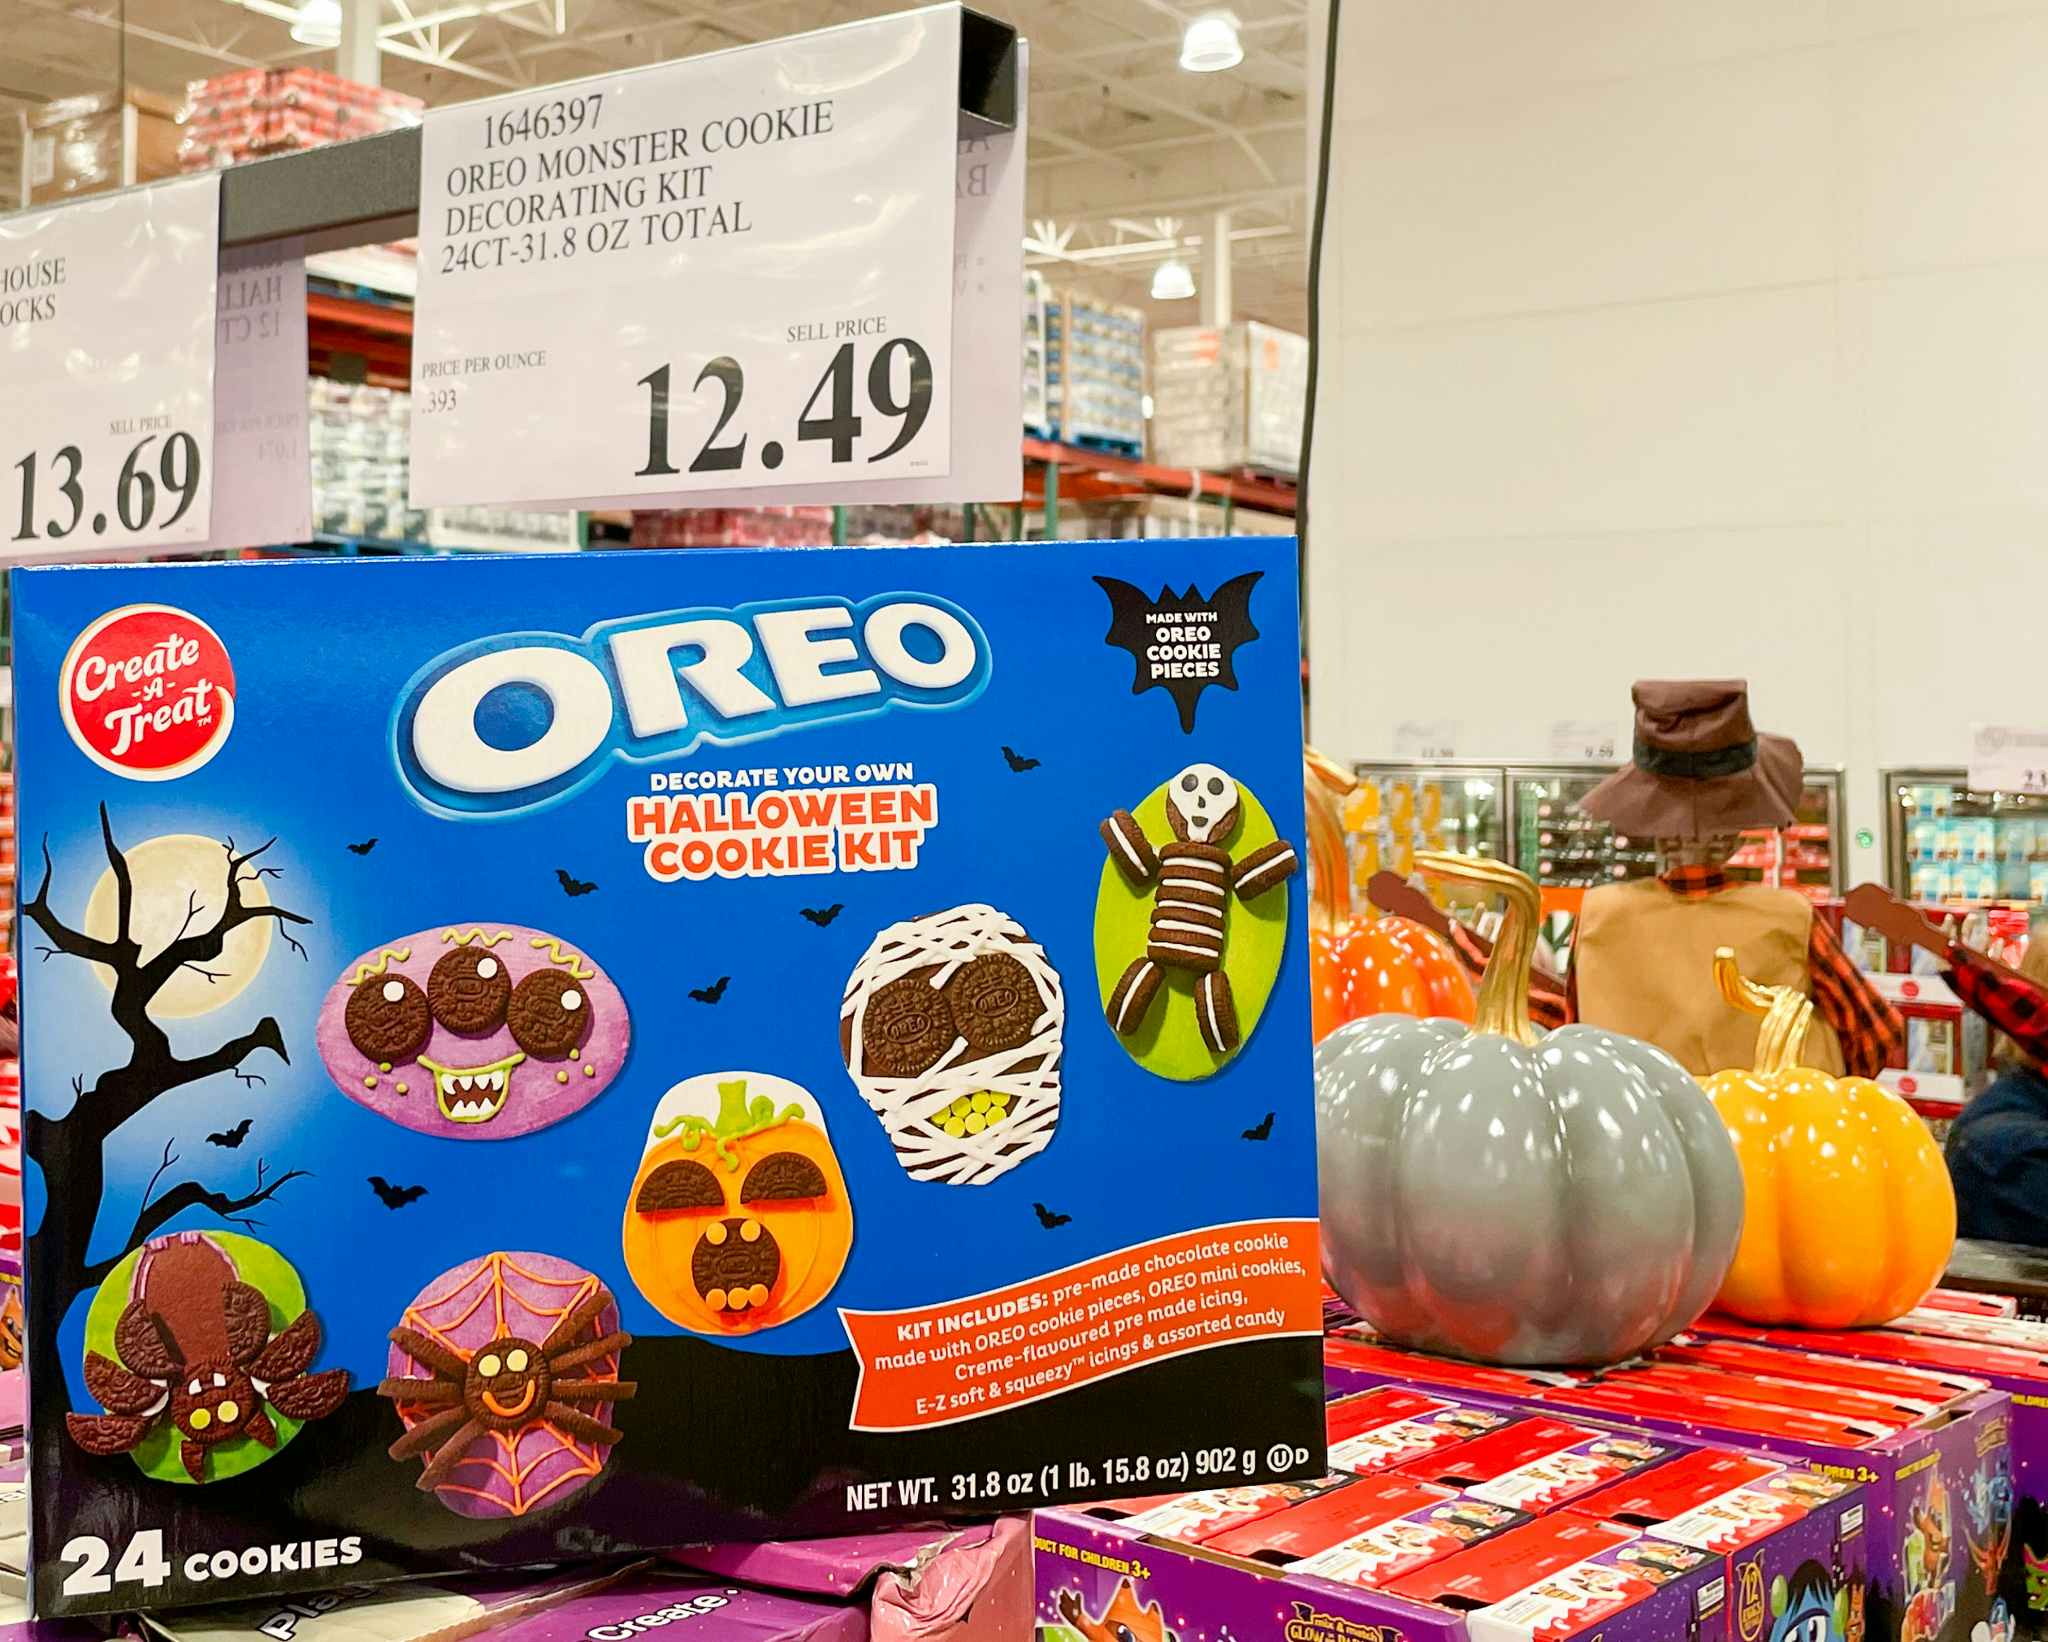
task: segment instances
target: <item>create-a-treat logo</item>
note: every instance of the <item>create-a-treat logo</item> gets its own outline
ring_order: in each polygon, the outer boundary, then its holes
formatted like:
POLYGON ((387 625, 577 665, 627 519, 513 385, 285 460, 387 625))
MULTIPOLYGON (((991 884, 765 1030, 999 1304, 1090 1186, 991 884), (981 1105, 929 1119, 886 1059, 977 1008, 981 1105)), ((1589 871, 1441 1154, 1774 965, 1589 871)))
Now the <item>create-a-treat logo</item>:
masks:
POLYGON ((559 802, 594 782, 613 758, 641 764, 681 760, 704 742, 727 747, 820 723, 865 718, 895 710, 946 710, 970 704, 986 688, 992 663, 987 635, 969 612, 933 594, 890 593, 856 601, 826 597, 635 615, 601 623, 580 637, 532 631, 494 635, 447 651, 419 671, 400 693, 392 723, 393 752, 402 782, 423 808, 454 818, 502 817, 559 802))
POLYGON ((59 681, 61 715, 74 742, 96 765, 131 780, 173 780, 202 768, 221 748, 233 727, 235 671, 224 643, 208 624, 183 609, 159 604, 132 604, 105 613, 78 634, 66 656, 59 681))

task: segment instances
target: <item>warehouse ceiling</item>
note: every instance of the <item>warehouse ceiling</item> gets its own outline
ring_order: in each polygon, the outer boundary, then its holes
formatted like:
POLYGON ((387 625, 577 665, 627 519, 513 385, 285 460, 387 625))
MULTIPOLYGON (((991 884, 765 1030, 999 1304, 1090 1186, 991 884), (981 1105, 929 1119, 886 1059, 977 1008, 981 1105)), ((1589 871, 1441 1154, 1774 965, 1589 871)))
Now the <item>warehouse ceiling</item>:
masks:
MULTIPOLYGON (((1155 0, 984 0, 1028 35, 1032 49, 1029 260, 1052 279, 1145 308, 1155 325, 1197 323, 1200 301, 1150 302, 1151 273, 1177 243, 1198 274, 1216 211, 1230 212, 1235 313, 1300 329, 1305 311, 1304 70, 1308 23, 1304 0, 1234 0, 1246 57, 1234 70, 1197 76, 1176 66, 1182 27, 1197 8, 1155 0)), ((900 0, 381 0, 384 83, 438 104, 636 66, 900 9, 900 0)), ((333 52, 301 46, 289 39, 290 0, 0 0, 0 198, 13 199, 20 164, 17 114, 54 98, 108 90, 126 72, 128 83, 176 96, 190 80, 250 65, 333 65, 333 52)))

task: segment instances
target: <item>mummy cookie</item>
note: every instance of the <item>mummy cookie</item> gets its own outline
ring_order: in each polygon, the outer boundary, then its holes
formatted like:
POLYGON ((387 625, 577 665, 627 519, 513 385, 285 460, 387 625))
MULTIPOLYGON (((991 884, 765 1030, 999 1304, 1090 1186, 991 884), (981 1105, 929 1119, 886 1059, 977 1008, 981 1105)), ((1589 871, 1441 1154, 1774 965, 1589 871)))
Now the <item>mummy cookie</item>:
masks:
POLYGON ((1064 1002, 1061 981, 1041 947, 1015 921, 991 906, 971 903, 890 926, 879 932, 853 971, 842 998, 841 1049, 856 1088, 881 1120, 902 1166, 913 1178, 962 1185, 984 1185, 1045 1148, 1059 1120, 1064 1002))
POLYGON ((1181 769, 1134 812, 1117 809, 1099 828, 1106 857, 1097 905, 1096 956, 1105 1020, 1131 1054, 1150 1070, 1175 1078, 1205 1077, 1235 1055, 1254 1028, 1279 970, 1287 919, 1287 881, 1300 867, 1295 846, 1278 836, 1258 801, 1222 768, 1200 762, 1181 769))
POLYGON ((622 1068, 631 1039, 624 998, 590 958, 549 934, 521 926, 468 924, 433 928, 392 942, 354 960, 330 990, 319 1017, 316 1043, 330 1076, 348 1097, 407 1128, 452 1139, 505 1139, 546 1128, 578 1111, 601 1093, 622 1068))
POLYGON ((788 1080, 755 1072, 726 1072, 694 1077, 672 1087, 656 1106, 625 1214, 622 1252, 640 1293, 666 1317, 691 1331, 716 1337, 755 1332, 787 1321, 816 1305, 835 1286, 848 1258, 853 1232, 850 1198, 818 1104, 808 1092, 788 1080))

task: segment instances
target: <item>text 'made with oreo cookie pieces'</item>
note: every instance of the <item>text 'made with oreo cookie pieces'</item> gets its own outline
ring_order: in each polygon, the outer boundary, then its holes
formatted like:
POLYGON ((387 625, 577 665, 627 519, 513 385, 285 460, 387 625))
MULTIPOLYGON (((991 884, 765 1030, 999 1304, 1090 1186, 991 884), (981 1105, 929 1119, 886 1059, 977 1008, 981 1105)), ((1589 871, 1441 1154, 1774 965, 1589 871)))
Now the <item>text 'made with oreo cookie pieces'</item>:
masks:
POLYGON ((12 581, 21 828, 35 1606, 47 1615, 168 1607, 709 1541, 828 1534, 1126 1494, 1301 1478, 1323 1470, 1295 544, 1283 538, 912 549, 715 551, 17 570, 12 581))

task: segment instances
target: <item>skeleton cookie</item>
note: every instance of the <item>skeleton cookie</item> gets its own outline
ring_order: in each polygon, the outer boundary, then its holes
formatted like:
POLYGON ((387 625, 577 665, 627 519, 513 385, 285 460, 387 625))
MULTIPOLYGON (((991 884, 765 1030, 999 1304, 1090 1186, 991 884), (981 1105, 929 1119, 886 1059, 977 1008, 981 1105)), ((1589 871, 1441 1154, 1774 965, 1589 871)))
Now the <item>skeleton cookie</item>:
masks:
POLYGON ((316 1042, 329 1073, 348 1097, 408 1128, 449 1138, 510 1138, 550 1126, 579 1110, 603 1091, 623 1065, 631 1036, 624 998, 590 958, 544 932, 519 926, 469 924, 434 928, 396 940, 352 962, 330 991, 319 1018, 316 1042))
POLYGON ((1099 827, 1111 861, 1135 890, 1154 890, 1146 948, 1131 960, 1109 995, 1105 1013, 1112 1028, 1126 1038, 1141 1030, 1170 969, 1195 975, 1195 1014, 1204 1045, 1214 1054, 1228 1054, 1242 1041, 1237 1012, 1224 961, 1229 936, 1228 917, 1233 899, 1251 901, 1279 886, 1299 868, 1294 846, 1277 838, 1233 861, 1229 845, 1243 818, 1237 781, 1214 764, 1196 763, 1177 773, 1165 788, 1166 816, 1173 840, 1155 848, 1131 813, 1118 809, 1099 827))

